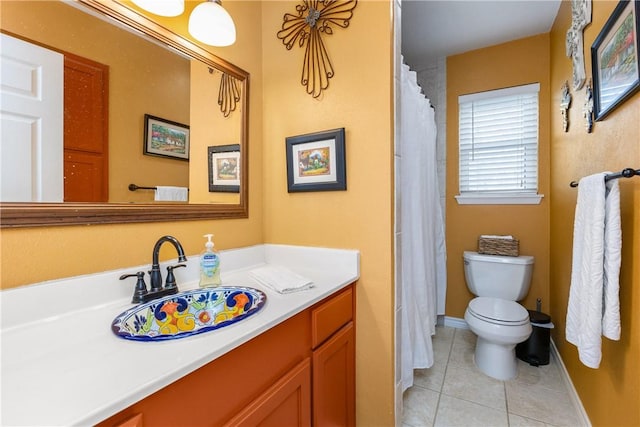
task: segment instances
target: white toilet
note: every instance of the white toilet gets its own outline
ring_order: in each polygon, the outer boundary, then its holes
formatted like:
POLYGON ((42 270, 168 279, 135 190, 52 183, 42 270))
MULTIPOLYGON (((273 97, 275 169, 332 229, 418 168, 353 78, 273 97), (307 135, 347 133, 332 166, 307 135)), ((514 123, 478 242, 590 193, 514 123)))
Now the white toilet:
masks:
POLYGON ((478 336, 475 352, 475 362, 478 368, 487 375, 500 380, 507 380, 515 377, 517 373, 515 349, 516 345, 528 339, 532 331, 528 311, 515 301, 521 300, 528 294, 534 261, 534 256, 522 256, 514 257, 478 254, 477 252, 465 251, 463 256, 465 277, 468 288, 476 296, 467 307, 464 318, 472 332, 478 336))

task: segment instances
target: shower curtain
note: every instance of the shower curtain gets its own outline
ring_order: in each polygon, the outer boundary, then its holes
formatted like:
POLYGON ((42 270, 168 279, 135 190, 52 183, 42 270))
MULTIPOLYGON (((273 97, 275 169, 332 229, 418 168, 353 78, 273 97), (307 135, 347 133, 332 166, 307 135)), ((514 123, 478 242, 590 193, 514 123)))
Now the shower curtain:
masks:
POLYGON ((402 63, 400 85, 400 130, 399 134, 400 146, 399 172, 400 180, 400 253, 401 282, 400 286, 401 300, 401 330, 400 353, 402 391, 413 385, 413 369, 431 367, 434 360, 432 342, 438 313, 444 315, 444 293, 446 289, 446 258, 444 230, 437 175, 435 114, 429 100, 422 95, 415 73, 402 63))

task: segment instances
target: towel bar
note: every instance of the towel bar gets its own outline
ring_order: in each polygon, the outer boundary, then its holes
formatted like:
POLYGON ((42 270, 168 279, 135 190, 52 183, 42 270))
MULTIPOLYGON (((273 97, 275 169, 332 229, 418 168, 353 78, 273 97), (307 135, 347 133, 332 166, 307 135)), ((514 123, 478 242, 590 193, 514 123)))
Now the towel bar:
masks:
POLYGON ((157 187, 151 187, 139 186, 135 184, 129 184, 128 189, 131 191, 135 191, 139 189, 153 190, 157 190, 157 187))
MULTIPOLYGON (((135 184, 129 184, 128 189, 131 191, 135 191, 139 189, 150 190, 157 190, 157 187, 153 186, 154 187, 143 186, 139 186, 135 184)), ((186 190, 189 191, 189 189, 186 190)))
MULTIPOLYGON (((634 176, 640 176, 640 169, 626 168, 621 171, 621 172, 609 174, 605 176, 605 182, 614 179, 623 178, 630 178, 634 176)), ((578 187, 579 183, 573 180, 570 184, 571 187, 578 187)))

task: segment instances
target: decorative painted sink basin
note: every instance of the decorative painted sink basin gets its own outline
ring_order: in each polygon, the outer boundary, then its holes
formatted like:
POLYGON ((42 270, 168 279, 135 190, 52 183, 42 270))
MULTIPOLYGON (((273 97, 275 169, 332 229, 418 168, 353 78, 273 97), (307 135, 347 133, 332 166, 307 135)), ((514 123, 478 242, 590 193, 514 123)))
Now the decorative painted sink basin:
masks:
POLYGON ((182 338, 222 328, 229 325, 237 323, 258 312, 264 305, 266 301, 266 295, 260 290, 246 287, 222 286, 215 288, 204 288, 186 291, 141 304, 122 313, 112 322, 112 331, 119 337, 130 340, 143 341, 158 341, 182 338))

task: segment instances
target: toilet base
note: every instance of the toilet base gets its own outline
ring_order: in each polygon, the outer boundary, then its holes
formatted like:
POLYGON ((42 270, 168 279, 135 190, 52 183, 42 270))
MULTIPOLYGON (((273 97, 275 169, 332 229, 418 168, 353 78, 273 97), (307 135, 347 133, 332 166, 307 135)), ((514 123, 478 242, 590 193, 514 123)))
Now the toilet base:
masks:
POLYGON ((487 341, 478 335, 475 352, 475 364, 482 372, 491 377, 500 380, 508 380, 517 377, 517 363, 515 351, 516 343, 512 345, 497 344, 487 341))

